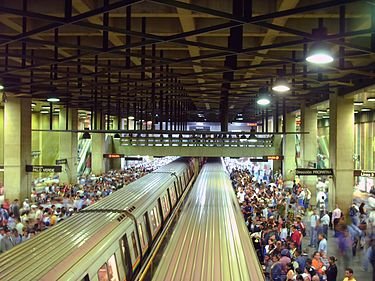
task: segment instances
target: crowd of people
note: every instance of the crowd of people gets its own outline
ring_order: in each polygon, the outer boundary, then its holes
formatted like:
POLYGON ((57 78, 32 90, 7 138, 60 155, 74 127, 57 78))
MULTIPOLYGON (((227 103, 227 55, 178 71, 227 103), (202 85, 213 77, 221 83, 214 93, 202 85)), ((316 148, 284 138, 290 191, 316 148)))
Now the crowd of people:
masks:
POLYGON ((283 186, 281 175, 277 175, 271 182, 255 177, 251 169, 234 167, 229 165, 230 176, 246 223, 252 239, 259 260, 263 267, 266 279, 270 281, 301 280, 319 280, 336 281, 338 277, 337 259, 340 259, 345 268, 345 281, 356 281, 350 262, 351 258, 356 255, 357 248, 363 249, 363 270, 368 270, 370 264, 375 267, 375 242, 371 239, 372 231, 366 225, 374 223, 368 219, 368 213, 363 202, 359 207, 355 203, 348 211, 350 217, 346 218, 338 205, 332 212, 328 213, 325 197, 318 193, 317 204, 313 209, 310 203, 311 191, 300 183, 294 182, 293 187, 288 189, 283 186), (337 243, 340 255, 334 256, 329 254, 327 241, 331 239, 337 243), (329 228, 334 229, 334 239, 329 233, 329 228))
POLYGON ((165 164, 173 160, 171 157, 167 159, 160 159, 140 165, 127 168, 123 170, 112 170, 98 176, 90 175, 80 177, 77 184, 73 184, 53 183, 41 189, 34 188, 29 198, 25 198, 23 202, 16 199, 10 203, 6 198, 0 208, 0 253, 4 253, 20 243, 30 239, 39 233, 53 226, 83 209, 88 206, 109 195, 141 177, 151 172, 160 166, 165 164))

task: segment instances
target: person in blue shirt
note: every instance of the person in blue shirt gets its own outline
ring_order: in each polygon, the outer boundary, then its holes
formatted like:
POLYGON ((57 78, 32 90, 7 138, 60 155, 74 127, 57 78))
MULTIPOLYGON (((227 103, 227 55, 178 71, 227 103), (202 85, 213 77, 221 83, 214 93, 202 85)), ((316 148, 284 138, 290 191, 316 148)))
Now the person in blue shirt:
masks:
POLYGON ((322 253, 323 251, 326 255, 327 253, 327 241, 325 237, 325 234, 321 233, 320 233, 318 238, 319 240, 319 242, 318 251, 322 253))

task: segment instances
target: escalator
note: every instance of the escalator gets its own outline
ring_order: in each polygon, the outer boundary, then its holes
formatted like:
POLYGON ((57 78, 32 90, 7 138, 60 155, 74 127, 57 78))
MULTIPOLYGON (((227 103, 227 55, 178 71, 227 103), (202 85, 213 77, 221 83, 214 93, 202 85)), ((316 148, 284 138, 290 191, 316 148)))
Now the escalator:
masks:
POLYGON ((79 159, 77 167, 77 175, 79 176, 86 175, 91 173, 91 164, 90 166, 91 160, 90 161, 91 153, 91 144, 92 140, 90 139, 83 139, 81 134, 79 137, 78 150, 78 159, 79 159))

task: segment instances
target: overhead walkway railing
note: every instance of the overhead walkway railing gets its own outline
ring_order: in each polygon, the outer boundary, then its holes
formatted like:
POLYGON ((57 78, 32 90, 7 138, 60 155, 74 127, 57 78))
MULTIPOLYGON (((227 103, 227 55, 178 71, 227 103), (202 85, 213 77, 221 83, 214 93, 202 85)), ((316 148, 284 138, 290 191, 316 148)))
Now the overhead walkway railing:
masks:
POLYGON ((122 134, 120 141, 121 146, 125 146, 170 147, 237 147, 262 148, 273 147, 274 139, 274 134, 257 133, 243 132, 239 133, 233 132, 220 133, 216 132, 198 132, 194 131, 173 133, 169 132, 151 132, 146 131, 142 132, 131 132, 122 134))

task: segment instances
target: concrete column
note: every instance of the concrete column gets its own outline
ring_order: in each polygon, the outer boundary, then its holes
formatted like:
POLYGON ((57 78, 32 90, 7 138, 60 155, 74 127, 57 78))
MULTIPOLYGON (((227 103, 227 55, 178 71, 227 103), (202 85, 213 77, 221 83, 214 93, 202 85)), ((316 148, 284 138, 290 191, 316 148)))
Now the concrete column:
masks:
MULTIPOLYGON (((295 135, 293 134, 285 134, 283 137, 283 153, 284 157, 283 168, 283 176, 286 181, 289 181, 294 180, 295 174, 296 165, 295 150, 295 135)), ((295 115, 294 113, 290 113, 286 115, 286 126, 285 131, 288 132, 295 132, 296 130, 296 124, 295 115)))
MULTIPOLYGON (((317 155, 317 110, 303 105, 301 109, 301 132, 308 132, 308 134, 301 134, 301 150, 302 168, 312 168, 311 164, 316 163, 317 155)), ((311 192, 311 200, 309 204, 316 205, 316 186, 317 178, 313 176, 302 176, 301 179, 304 184, 308 187, 311 192)))
MULTIPOLYGON (((103 154, 106 153, 105 146, 106 146, 105 141, 105 134, 101 133, 93 133, 92 135, 91 133, 92 141, 92 155, 91 160, 92 172, 96 175, 100 174, 105 172, 106 162, 104 158, 103 160, 103 154)), ((98 118, 97 123, 99 127, 100 122, 100 118, 103 118, 102 122, 104 123, 104 114, 102 114, 98 113, 98 118)))
MULTIPOLYGON (((59 135, 59 159, 67 159, 67 164, 62 164, 63 167, 62 172, 60 175, 60 181, 64 183, 73 183, 73 184, 77 182, 77 158, 78 154, 77 149, 78 141, 78 137, 77 133, 73 132, 60 132, 59 135)), ((76 109, 67 109, 65 108, 60 110, 59 117, 59 130, 66 130, 66 125, 68 122, 68 130, 78 130, 78 113, 76 109)))
POLYGON ((31 173, 26 173, 26 164, 31 164, 31 99, 20 99, 9 97, 7 102, 4 106, 4 177, 5 197, 11 200, 17 198, 21 200, 31 195, 31 173))
POLYGON ((330 96, 330 128, 329 133, 330 161, 330 167, 333 168, 334 174, 332 182, 329 188, 329 208, 332 209, 337 203, 342 211, 347 214, 352 201, 354 180, 353 173, 354 164, 353 160, 354 148, 354 107, 352 99, 346 99, 336 94, 330 96))

